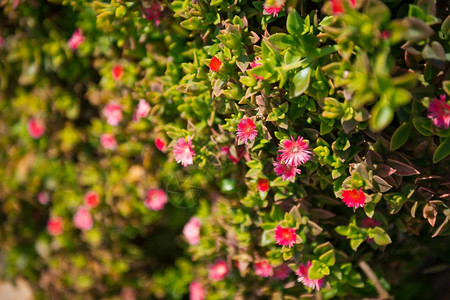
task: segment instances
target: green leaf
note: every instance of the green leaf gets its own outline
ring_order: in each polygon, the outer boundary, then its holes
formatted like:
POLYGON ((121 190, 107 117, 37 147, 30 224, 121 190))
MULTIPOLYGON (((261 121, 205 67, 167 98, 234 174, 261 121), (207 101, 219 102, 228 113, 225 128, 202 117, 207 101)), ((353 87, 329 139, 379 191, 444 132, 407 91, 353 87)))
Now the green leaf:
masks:
POLYGON ((300 70, 293 78, 291 84, 291 94, 290 96, 291 98, 299 96, 305 92, 308 88, 310 83, 310 79, 311 71, 310 67, 300 70))
POLYGON ((417 131, 421 134, 425 136, 431 136, 432 134, 431 125, 431 121, 429 118, 421 117, 417 117, 413 118, 412 122, 417 131))
POLYGON ((447 95, 450 95, 450 80, 447 80, 442 82, 443 88, 447 95))
POLYGON ((351 239, 350 244, 351 248, 355 251, 357 251, 358 248, 364 240, 363 238, 353 238, 355 239, 351 239))
POLYGON ((319 257, 319 261, 323 262, 324 263, 328 266, 333 266, 335 263, 335 253, 333 249, 332 249, 327 252, 323 254, 319 257))
POLYGON ((411 127, 411 123, 409 122, 404 122, 400 127, 396 129, 392 136, 390 143, 390 148, 391 150, 395 150, 399 148, 403 145, 405 144, 409 137, 411 127))
POLYGON ((302 34, 304 21, 298 13, 298 12, 294 10, 295 11, 290 12, 287 19, 287 23, 286 23, 288 34, 289 32, 291 35, 298 36, 302 34))
POLYGON ((269 42, 280 50, 283 50, 288 48, 294 45, 294 39, 290 36, 286 34, 282 33, 278 33, 271 35, 268 39, 269 42))
POLYGON ((387 103, 384 103, 384 101, 379 101, 373 108, 371 114, 372 114, 369 122, 371 127, 373 131, 380 131, 387 127, 392 120, 394 116, 394 111, 392 107, 387 103))
POLYGON ((374 236, 374 240, 377 245, 382 246, 389 244, 392 242, 389 236, 382 228, 378 227, 375 227, 373 231, 374 236))
POLYGON ((434 155, 433 156, 433 163, 436 163, 443 159, 449 155, 450 155, 450 137, 447 137, 442 141, 435 151, 434 155))
POLYGON ((284 216, 284 213, 281 208, 277 205, 273 205, 270 214, 270 216, 272 220, 279 221, 283 220, 284 216))
POLYGON ((261 239, 261 246, 266 246, 275 243, 274 232, 273 230, 264 230, 261 239))
POLYGON ((431 42, 431 46, 427 45, 423 48, 422 53, 423 58, 428 61, 434 66, 442 70, 444 70, 446 65, 446 55, 445 51, 443 47, 439 42, 435 41, 431 42))
POLYGON ((327 275, 329 275, 330 271, 328 267, 328 266, 321 262, 313 259, 312 264, 308 272, 308 277, 311 279, 317 280, 322 278, 327 275))

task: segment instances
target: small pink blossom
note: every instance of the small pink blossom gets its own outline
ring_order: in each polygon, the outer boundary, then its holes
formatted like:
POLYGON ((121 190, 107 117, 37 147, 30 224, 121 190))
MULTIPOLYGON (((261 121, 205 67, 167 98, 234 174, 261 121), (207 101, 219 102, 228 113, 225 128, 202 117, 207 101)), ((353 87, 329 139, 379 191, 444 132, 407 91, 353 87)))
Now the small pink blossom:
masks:
POLYGON ((196 281, 194 281, 190 283, 189 288, 189 299, 192 300, 204 300, 206 297, 206 291, 202 285, 196 281))
POLYGON ((279 13, 284 6, 285 5, 284 0, 276 0, 274 1, 266 1, 264 5, 264 9, 263 14, 266 15, 272 15, 273 17, 277 17, 279 13))
POLYGON ((176 145, 174 147, 173 151, 175 159, 177 163, 181 163, 183 167, 193 164, 193 156, 196 156, 195 152, 192 148, 192 142, 190 138, 187 139, 183 138, 179 138, 176 145))
POLYGON ((303 141, 303 137, 298 136, 296 141, 292 136, 290 140, 288 139, 280 142, 280 150, 277 150, 281 153, 280 156, 280 162, 286 164, 286 165, 295 167, 300 165, 306 163, 310 158, 311 151, 307 143, 303 141))
POLYGON ((265 260, 262 260, 255 262, 254 266, 255 270, 255 273, 257 276, 268 277, 272 276, 273 272, 272 266, 269 264, 268 260, 264 259, 265 260))
POLYGON ((102 133, 100 137, 100 142, 102 146, 106 149, 113 150, 117 147, 117 143, 116 139, 113 134, 109 133, 102 133))
POLYGON ((285 164, 280 162, 281 157, 277 157, 277 161, 274 162, 274 169, 276 173, 277 177, 281 175, 282 180, 294 182, 296 174, 301 174, 301 170, 296 167, 292 166, 289 166, 285 164))
POLYGON ((49 203, 50 199, 49 194, 46 192, 40 192, 38 195, 38 202, 43 205, 45 205, 49 203))
POLYGON ((121 121, 123 116, 122 114, 122 110, 121 105, 113 102, 111 102, 106 105, 103 111, 103 113, 107 119, 107 123, 112 126, 117 126, 120 122, 121 121))
POLYGON ((154 21, 156 26, 159 26, 160 24, 160 19, 162 14, 161 7, 158 3, 154 2, 153 2, 150 7, 148 7, 145 11, 146 15, 148 20, 152 21, 152 20, 154 21))
POLYGON ((450 104, 446 102, 446 97, 444 93, 443 96, 442 94, 438 100, 438 98, 434 98, 430 103, 428 107, 428 118, 430 118, 435 126, 441 128, 448 129, 450 126, 450 104))
POLYGON ((137 108, 134 114, 133 115, 133 120, 136 122, 143 118, 147 117, 150 111, 150 106, 146 100, 141 99, 138 104, 137 108))
POLYGON ((147 192, 146 198, 144 200, 144 205, 148 208, 155 211, 158 211, 163 209, 168 200, 167 194, 161 189, 152 189, 147 192))
POLYGON ((39 139, 45 132, 45 124, 39 119, 37 119, 33 118, 29 120, 27 124, 27 128, 30 136, 34 139, 39 139))
POLYGON ((324 285, 325 281, 325 277, 324 277, 320 279, 311 279, 308 277, 308 273, 310 268, 312 264, 309 260, 306 266, 302 264, 298 267, 300 268, 295 272, 298 276, 298 282, 300 282, 304 285, 308 287, 313 289, 320 290, 324 285))
POLYGON ((63 222, 61 218, 59 217, 53 217, 49 219, 47 225, 47 229, 50 235, 56 236, 57 235, 61 235, 63 231, 63 222))
POLYGON ((330 0, 331 4, 331 7, 333 15, 338 15, 346 12, 346 8, 345 3, 348 3, 351 7, 355 8, 356 4, 356 0, 330 0))
POLYGON ((342 201, 348 206, 346 207, 355 207, 353 208, 363 207, 365 203, 365 196, 363 191, 361 187, 359 190, 354 189, 352 190, 344 190, 342 193, 342 197, 343 197, 342 201))
POLYGON ((275 268, 274 267, 273 276, 275 278, 281 280, 283 280, 289 277, 291 270, 286 264, 283 264, 279 266, 275 268))
POLYGON ((86 231, 90 230, 93 226, 93 222, 91 214, 88 208, 84 207, 79 207, 76 213, 73 218, 74 223, 76 227, 84 231, 86 231))
POLYGON ((185 225, 183 231, 183 233, 186 239, 190 245, 195 245, 199 244, 200 238, 200 223, 201 225, 200 219, 196 217, 192 217, 185 225))
POLYGON ((69 47, 74 51, 83 43, 85 39, 80 28, 79 30, 79 28, 75 30, 68 42, 69 47))
POLYGON ((244 147, 238 147, 236 150, 237 157, 233 156, 230 151, 229 148, 230 147, 224 146, 226 147, 222 147, 221 150, 223 153, 227 154, 227 158, 233 162, 233 164, 237 164, 241 159, 241 158, 245 156, 246 152, 244 147))
POLYGON ((224 279, 228 272, 228 267, 224 260, 218 260, 214 265, 210 266, 209 271, 209 278, 214 281, 219 281, 224 279))
POLYGON ((165 145, 164 141, 160 138, 157 138, 155 141, 155 145, 158 150, 163 151, 165 146, 165 145))
MULTIPOLYGON (((253 68, 260 66, 262 66, 261 59, 262 58, 256 58, 250 63, 250 67, 253 68)), ((262 81, 264 78, 261 76, 255 75, 257 74, 253 74, 253 77, 260 81, 262 81)))
POLYGON ((136 300, 137 296, 136 295, 136 291, 134 288, 130 287, 126 287, 122 288, 120 295, 121 300, 136 300))
POLYGON ((386 39, 390 38, 391 34, 392 33, 388 30, 385 30, 381 31, 380 35, 382 39, 386 40, 386 39))
POLYGON ((257 136, 258 132, 254 123, 251 119, 247 118, 242 118, 239 123, 238 126, 236 133, 239 141, 239 143, 246 143, 249 141, 253 141, 257 136))
POLYGON ((294 246, 294 244, 297 240, 297 236, 295 230, 295 228, 284 228, 278 225, 275 230, 275 239, 277 244, 282 246, 286 246, 290 248, 294 246))
POLYGON ((98 206, 100 202, 100 198, 97 192, 94 191, 90 191, 86 193, 84 197, 85 203, 89 208, 94 208, 98 206))
POLYGON ((366 228, 374 228, 381 225, 381 222, 375 219, 366 217, 366 218, 361 221, 361 227, 366 228))
POLYGON ((114 80, 118 80, 122 77, 124 70, 122 66, 123 65, 117 64, 112 68, 111 72, 114 80))
POLYGON ((261 178, 259 178, 257 183, 258 185, 258 187, 259 191, 264 192, 268 191, 269 189, 269 180, 261 178))

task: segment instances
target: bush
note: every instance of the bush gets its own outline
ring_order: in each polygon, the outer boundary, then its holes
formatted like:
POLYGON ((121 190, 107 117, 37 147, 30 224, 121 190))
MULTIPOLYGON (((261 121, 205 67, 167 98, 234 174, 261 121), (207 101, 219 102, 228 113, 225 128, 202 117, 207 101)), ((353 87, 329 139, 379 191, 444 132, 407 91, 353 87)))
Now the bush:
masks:
POLYGON ((277 0, 255 1, 110 1, 54 0, 50 1, 0 1, 0 115, 0 173, 2 277, 10 280, 22 276, 32 283, 38 299, 142 299, 146 298, 181 299, 190 292, 191 299, 266 299, 395 297, 399 299, 443 299, 445 289, 436 282, 448 280, 448 252, 450 131, 450 78, 448 73, 450 24, 446 1, 419 0, 414 2, 368 0, 292 1, 277 0))

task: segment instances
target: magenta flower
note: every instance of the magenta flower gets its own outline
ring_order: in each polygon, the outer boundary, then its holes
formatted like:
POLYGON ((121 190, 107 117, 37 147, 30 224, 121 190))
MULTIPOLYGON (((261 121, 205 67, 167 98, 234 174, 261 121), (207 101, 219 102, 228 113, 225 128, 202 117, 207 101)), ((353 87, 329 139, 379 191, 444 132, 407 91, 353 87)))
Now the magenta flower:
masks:
POLYGON ((277 177, 281 175, 282 180, 294 182, 296 174, 301 174, 301 170, 296 167, 292 166, 289 166, 281 162, 280 161, 281 157, 277 157, 277 161, 274 162, 274 169, 276 173, 277 177))
POLYGON ((148 208, 155 211, 158 211, 163 209, 168 200, 167 194, 161 189, 152 189, 147 192, 146 198, 144 200, 144 205, 148 208))
POLYGON ((45 125, 42 121, 38 119, 33 118, 29 120, 27 124, 27 128, 30 136, 34 139, 39 139, 45 132, 45 125))
POLYGON ((98 206, 100 202, 100 198, 97 192, 94 191, 90 191, 86 193, 84 197, 85 203, 89 208, 94 208, 98 206))
POLYGON ((273 272, 272 266, 269 264, 268 260, 264 259, 265 260, 262 260, 255 262, 254 266, 255 270, 255 273, 257 276, 266 277, 266 278, 272 276, 273 272))
POLYGON ((150 7, 145 10, 146 15, 148 20, 153 21, 154 21, 156 26, 159 26, 160 24, 160 18, 162 14, 161 8, 159 4, 155 2, 150 6, 150 7))
POLYGON ((253 141, 256 137, 258 133, 258 132, 254 123, 251 119, 247 118, 242 118, 239 123, 238 126, 236 133, 239 141, 239 143, 246 143, 249 141, 253 141))
POLYGON ((450 104, 446 102, 446 98, 445 94, 440 96, 440 99, 436 98, 431 101, 428 107, 428 118, 430 118, 435 126, 441 128, 448 129, 450 126, 450 104))
POLYGON ((49 194, 46 192, 40 192, 38 195, 38 202, 43 205, 45 205, 49 203, 50 199, 49 194))
MULTIPOLYGON (((261 59, 262 58, 256 58, 253 60, 254 61, 250 63, 250 67, 253 68, 260 66, 262 66, 261 59)), ((260 76, 253 74, 253 78, 254 76, 257 80, 262 81, 264 78, 261 76, 260 76)))
POLYGON ((165 144, 163 140, 159 138, 158 137, 155 141, 155 145, 158 150, 162 151, 164 150, 165 144))
POLYGON ((346 207, 355 207, 353 208, 363 207, 365 203, 365 196, 363 191, 361 187, 359 190, 354 189, 352 190, 344 190, 342 193, 342 197, 343 197, 342 201, 348 206, 346 207))
POLYGON ((324 285, 325 281, 325 277, 324 277, 320 279, 311 279, 308 277, 308 273, 310 268, 312 264, 309 260, 306 266, 302 264, 298 267, 300 268, 295 272, 298 276, 298 282, 300 282, 304 285, 308 287, 313 289, 320 290, 324 285))
POLYGON ((193 164, 193 156, 196 156, 195 152, 192 148, 192 142, 190 138, 187 139, 187 143, 184 138, 179 138, 176 145, 174 147, 173 151, 175 159, 177 163, 181 163, 183 167, 193 164))
POLYGON ((257 180, 259 181, 257 182, 259 191, 264 192, 268 191, 269 189, 269 180, 261 178, 257 180))
POLYGON ((280 142, 280 162, 286 164, 286 165, 295 167, 305 163, 310 159, 311 150, 309 148, 307 143, 303 141, 302 137, 298 136, 295 141, 291 135, 291 140, 288 139, 280 142))
POLYGON ((119 64, 116 64, 112 69, 111 73, 114 80, 119 80, 122 76, 124 71, 123 67, 119 64))
POLYGON ((297 236, 295 232, 295 228, 284 228, 278 225, 275 230, 275 239, 277 244, 283 246, 287 246, 290 248, 294 246, 294 244, 297 240, 297 236))
POLYGON ((112 126, 117 126, 120 122, 122 119, 122 110, 121 105, 113 102, 111 102, 106 105, 103 111, 103 113, 107 119, 107 123, 112 126))
POLYGON ((345 3, 349 3, 352 8, 353 6, 353 9, 356 5, 356 0, 330 0, 331 4, 331 7, 333 15, 338 15, 346 12, 346 10, 345 3))
POLYGON ((57 235, 61 235, 63 231, 63 222, 61 218, 59 217, 53 217, 49 219, 47 225, 47 229, 50 235, 56 236, 57 235))
POLYGON ((381 225, 381 222, 375 219, 366 217, 366 218, 361 221, 361 227, 366 228, 374 228, 381 225))
POLYGON ((190 283, 189 288, 189 299, 192 300, 204 300, 206 297, 206 291, 203 286, 199 283, 195 281, 194 281, 190 283))
POLYGON ((150 111, 150 106, 146 100, 141 99, 138 104, 137 108, 134 114, 133 115, 133 120, 136 122, 143 118, 147 117, 150 111))
POLYGON ((190 245, 195 245, 199 244, 200 238, 200 223, 201 225, 200 219, 196 217, 192 217, 185 225, 183 229, 183 233, 186 239, 190 245))
POLYGON ((85 39, 80 28, 79 30, 79 28, 75 30, 71 37, 68 41, 68 46, 74 51, 83 43, 85 39))
POLYGON ((214 265, 210 266, 209 271, 209 278, 214 281, 219 281, 224 279, 228 272, 228 267, 224 260, 218 260, 214 265))
POLYGON ((273 274, 273 278, 280 279, 278 280, 283 280, 289 277, 291 270, 286 264, 281 264, 281 265, 275 268, 274 269, 273 274))
POLYGON ((90 230, 93 226, 93 222, 91 214, 88 208, 82 206, 80 207, 79 207, 76 213, 73 218, 74 223, 76 227, 84 231, 86 231, 90 230))
POLYGON ((117 146, 117 142, 113 134, 109 133, 102 133, 100 137, 100 142, 102 146, 106 149, 112 150, 116 148, 117 146))
POLYGON ((276 0, 274 1, 266 1, 264 5, 264 9, 263 14, 266 15, 271 15, 276 18, 284 5, 284 0, 276 0))
POLYGON ((227 158, 233 162, 233 164, 237 164, 241 159, 241 158, 245 156, 246 152, 244 147, 240 147, 236 149, 237 155, 237 157, 233 156, 230 151, 229 149, 230 148, 226 146, 221 148, 221 152, 227 154, 227 158))

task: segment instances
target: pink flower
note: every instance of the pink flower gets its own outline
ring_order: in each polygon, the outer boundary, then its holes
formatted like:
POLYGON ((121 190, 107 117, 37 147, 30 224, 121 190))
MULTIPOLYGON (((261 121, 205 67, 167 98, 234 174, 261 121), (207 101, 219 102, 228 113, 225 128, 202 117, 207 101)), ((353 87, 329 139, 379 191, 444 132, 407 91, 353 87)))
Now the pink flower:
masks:
POLYGON ((114 80, 118 80, 122 77, 124 69, 123 68, 120 64, 116 64, 112 69, 111 73, 114 80))
POLYGON ((155 2, 150 6, 150 7, 145 10, 146 16, 147 14, 147 19, 151 21, 154 20, 156 26, 159 26, 160 22, 160 18, 162 14, 161 8, 159 4, 155 2))
POLYGON ((47 225, 47 229, 50 235, 56 236, 57 235, 61 235, 63 231, 63 222, 61 218, 59 217, 53 217, 49 219, 47 225))
POLYGON ((261 178, 257 180, 259 181, 257 182, 259 191, 264 192, 268 191, 269 189, 269 180, 261 178))
POLYGON ((189 294, 190 300, 204 300, 206 297, 206 292, 203 286, 199 283, 195 281, 194 281, 190 283, 189 288, 189 294))
POLYGON ((209 271, 209 278, 214 281, 219 281, 224 279, 228 272, 228 267, 224 260, 218 260, 214 265, 210 266, 209 271))
POLYGON ((136 121, 134 122, 139 121, 139 119, 147 117, 150 111, 150 105, 145 100, 141 99, 138 104, 137 108, 134 114, 133 115, 133 120, 136 121))
POLYGON ((247 118, 242 118, 239 123, 238 126, 236 133, 239 140, 239 143, 246 143, 249 141, 253 141, 256 137, 258 133, 258 132, 254 123, 251 119, 247 118))
POLYGON ((155 211, 158 211, 163 209, 168 200, 167 194, 161 189, 152 189, 147 192, 147 193, 146 197, 144 201, 144 205, 148 208, 155 211))
POLYGON ((120 295, 121 300, 136 300, 136 290, 131 287, 125 287, 123 288, 122 289, 120 295))
POLYGON ((113 102, 111 102, 106 105, 103 111, 103 113, 106 117, 107 119, 107 123, 112 126, 117 126, 120 122, 122 119, 122 110, 121 105, 113 102))
POLYGON ((380 35, 382 39, 387 39, 391 36, 391 32, 388 30, 385 30, 381 31, 380 35))
POLYGON ((233 164, 237 164, 241 159, 243 157, 244 157, 246 152, 244 147, 240 147, 236 149, 237 155, 237 157, 233 156, 230 151, 229 148, 230 147, 224 146, 226 147, 222 147, 221 150, 223 153, 227 154, 227 158, 233 162, 233 164))
POLYGON ((294 246, 294 244, 297 240, 297 236, 295 232, 295 228, 284 228, 278 225, 275 230, 275 239, 277 244, 283 246, 287 246, 290 248, 294 246))
POLYGON ((200 224, 201 224, 200 220, 196 217, 192 217, 185 225, 183 231, 183 233, 186 239, 190 245, 195 245, 199 244, 200 238, 200 224))
POLYGON ((445 94, 440 96, 440 99, 436 98, 431 101, 428 107, 428 118, 430 118, 435 126, 438 127, 442 128, 447 129, 450 127, 450 104, 446 102, 446 98, 445 94))
POLYGON ((82 33, 81 29, 77 28, 79 29, 76 29, 71 37, 68 41, 68 46, 74 51, 83 43, 85 39, 82 33))
POLYGON ((308 287, 313 289, 320 290, 324 285, 325 281, 325 277, 324 277, 320 279, 311 279, 308 277, 308 273, 310 268, 312 264, 309 260, 306 266, 302 264, 301 264, 296 272, 296 273, 299 277, 298 278, 298 282, 300 282, 304 285, 308 287))
POLYGON ((38 194, 38 202, 43 205, 45 205, 49 203, 50 199, 49 194, 46 192, 42 192, 38 194))
POLYGON ((192 142, 190 138, 189 137, 187 141, 183 138, 179 138, 176 145, 174 147, 173 151, 175 159, 177 163, 181 163, 183 167, 193 164, 193 156, 196 156, 195 152, 192 148, 192 142))
POLYGON ((375 219, 366 217, 366 218, 361 221, 361 227, 366 228, 374 228, 382 224, 381 223, 381 222, 375 219))
POLYGON ((214 56, 211 60, 209 66, 210 70, 215 72, 219 71, 220 67, 222 63, 223 62, 218 59, 218 58, 214 56))
POLYGON ((165 144, 163 140, 159 138, 158 137, 155 141, 155 145, 158 150, 163 151, 163 150, 165 146, 165 144))
POLYGON ((91 214, 88 209, 89 208, 83 207, 79 207, 76 213, 73 218, 74 223, 76 227, 84 231, 86 231, 90 230, 93 226, 93 222, 91 214))
POLYGON ((353 7, 353 9, 356 5, 356 0, 347 0, 330 0, 331 2, 331 7, 333 15, 336 15, 341 14, 346 12, 346 8, 345 3, 349 3, 351 7, 353 7))
POLYGON ((363 191, 361 187, 359 190, 354 189, 352 190, 344 190, 342 193, 342 197, 343 197, 342 201, 348 206, 346 207, 355 207, 353 208, 363 207, 365 203, 365 196, 363 191))
MULTIPOLYGON (((260 66, 262 66, 262 63, 260 62, 261 58, 255 58, 253 62, 250 63, 250 67, 253 68, 260 66)), ((260 81, 262 81, 264 78, 261 76, 260 76, 253 74, 253 77, 260 81)))
POLYGON ((284 5, 284 1, 276 0, 274 1, 266 1, 264 5, 264 9, 263 14, 266 15, 271 15, 276 18, 284 5))
POLYGON ((1 35, 0 36, 0 47, 1 47, 3 43, 3 39, 1 35))
POLYGON ((282 180, 294 182, 296 174, 301 174, 301 170, 296 167, 292 166, 289 166, 285 164, 280 162, 280 157, 277 157, 277 161, 274 162, 274 169, 276 173, 277 177, 281 175, 282 180))
POLYGON ((268 277, 272 276, 273 272, 272 266, 269 264, 268 260, 265 259, 260 261, 255 262, 254 267, 255 269, 255 273, 257 276, 268 277))
POLYGON ((100 202, 100 198, 97 192, 94 191, 90 191, 86 193, 84 197, 85 203, 89 208, 94 208, 98 206, 100 202))
POLYGON ((33 118, 29 120, 27 124, 27 128, 30 136, 34 139, 39 139, 45 132, 45 125, 42 121, 38 119, 33 118))
POLYGON ((113 134, 109 133, 102 133, 100 137, 100 142, 102 146, 106 149, 112 150, 116 148, 117 146, 117 142, 113 134))
POLYGON ((304 142, 302 137, 299 136, 295 141, 291 135, 291 140, 287 139, 279 143, 281 148, 279 151, 280 153, 280 162, 290 166, 296 167, 307 162, 310 158, 311 151, 310 150, 307 143, 304 142))
POLYGON ((275 278, 281 280, 283 280, 289 277, 291 270, 286 264, 283 264, 279 266, 275 268, 274 267, 273 276, 275 278))

